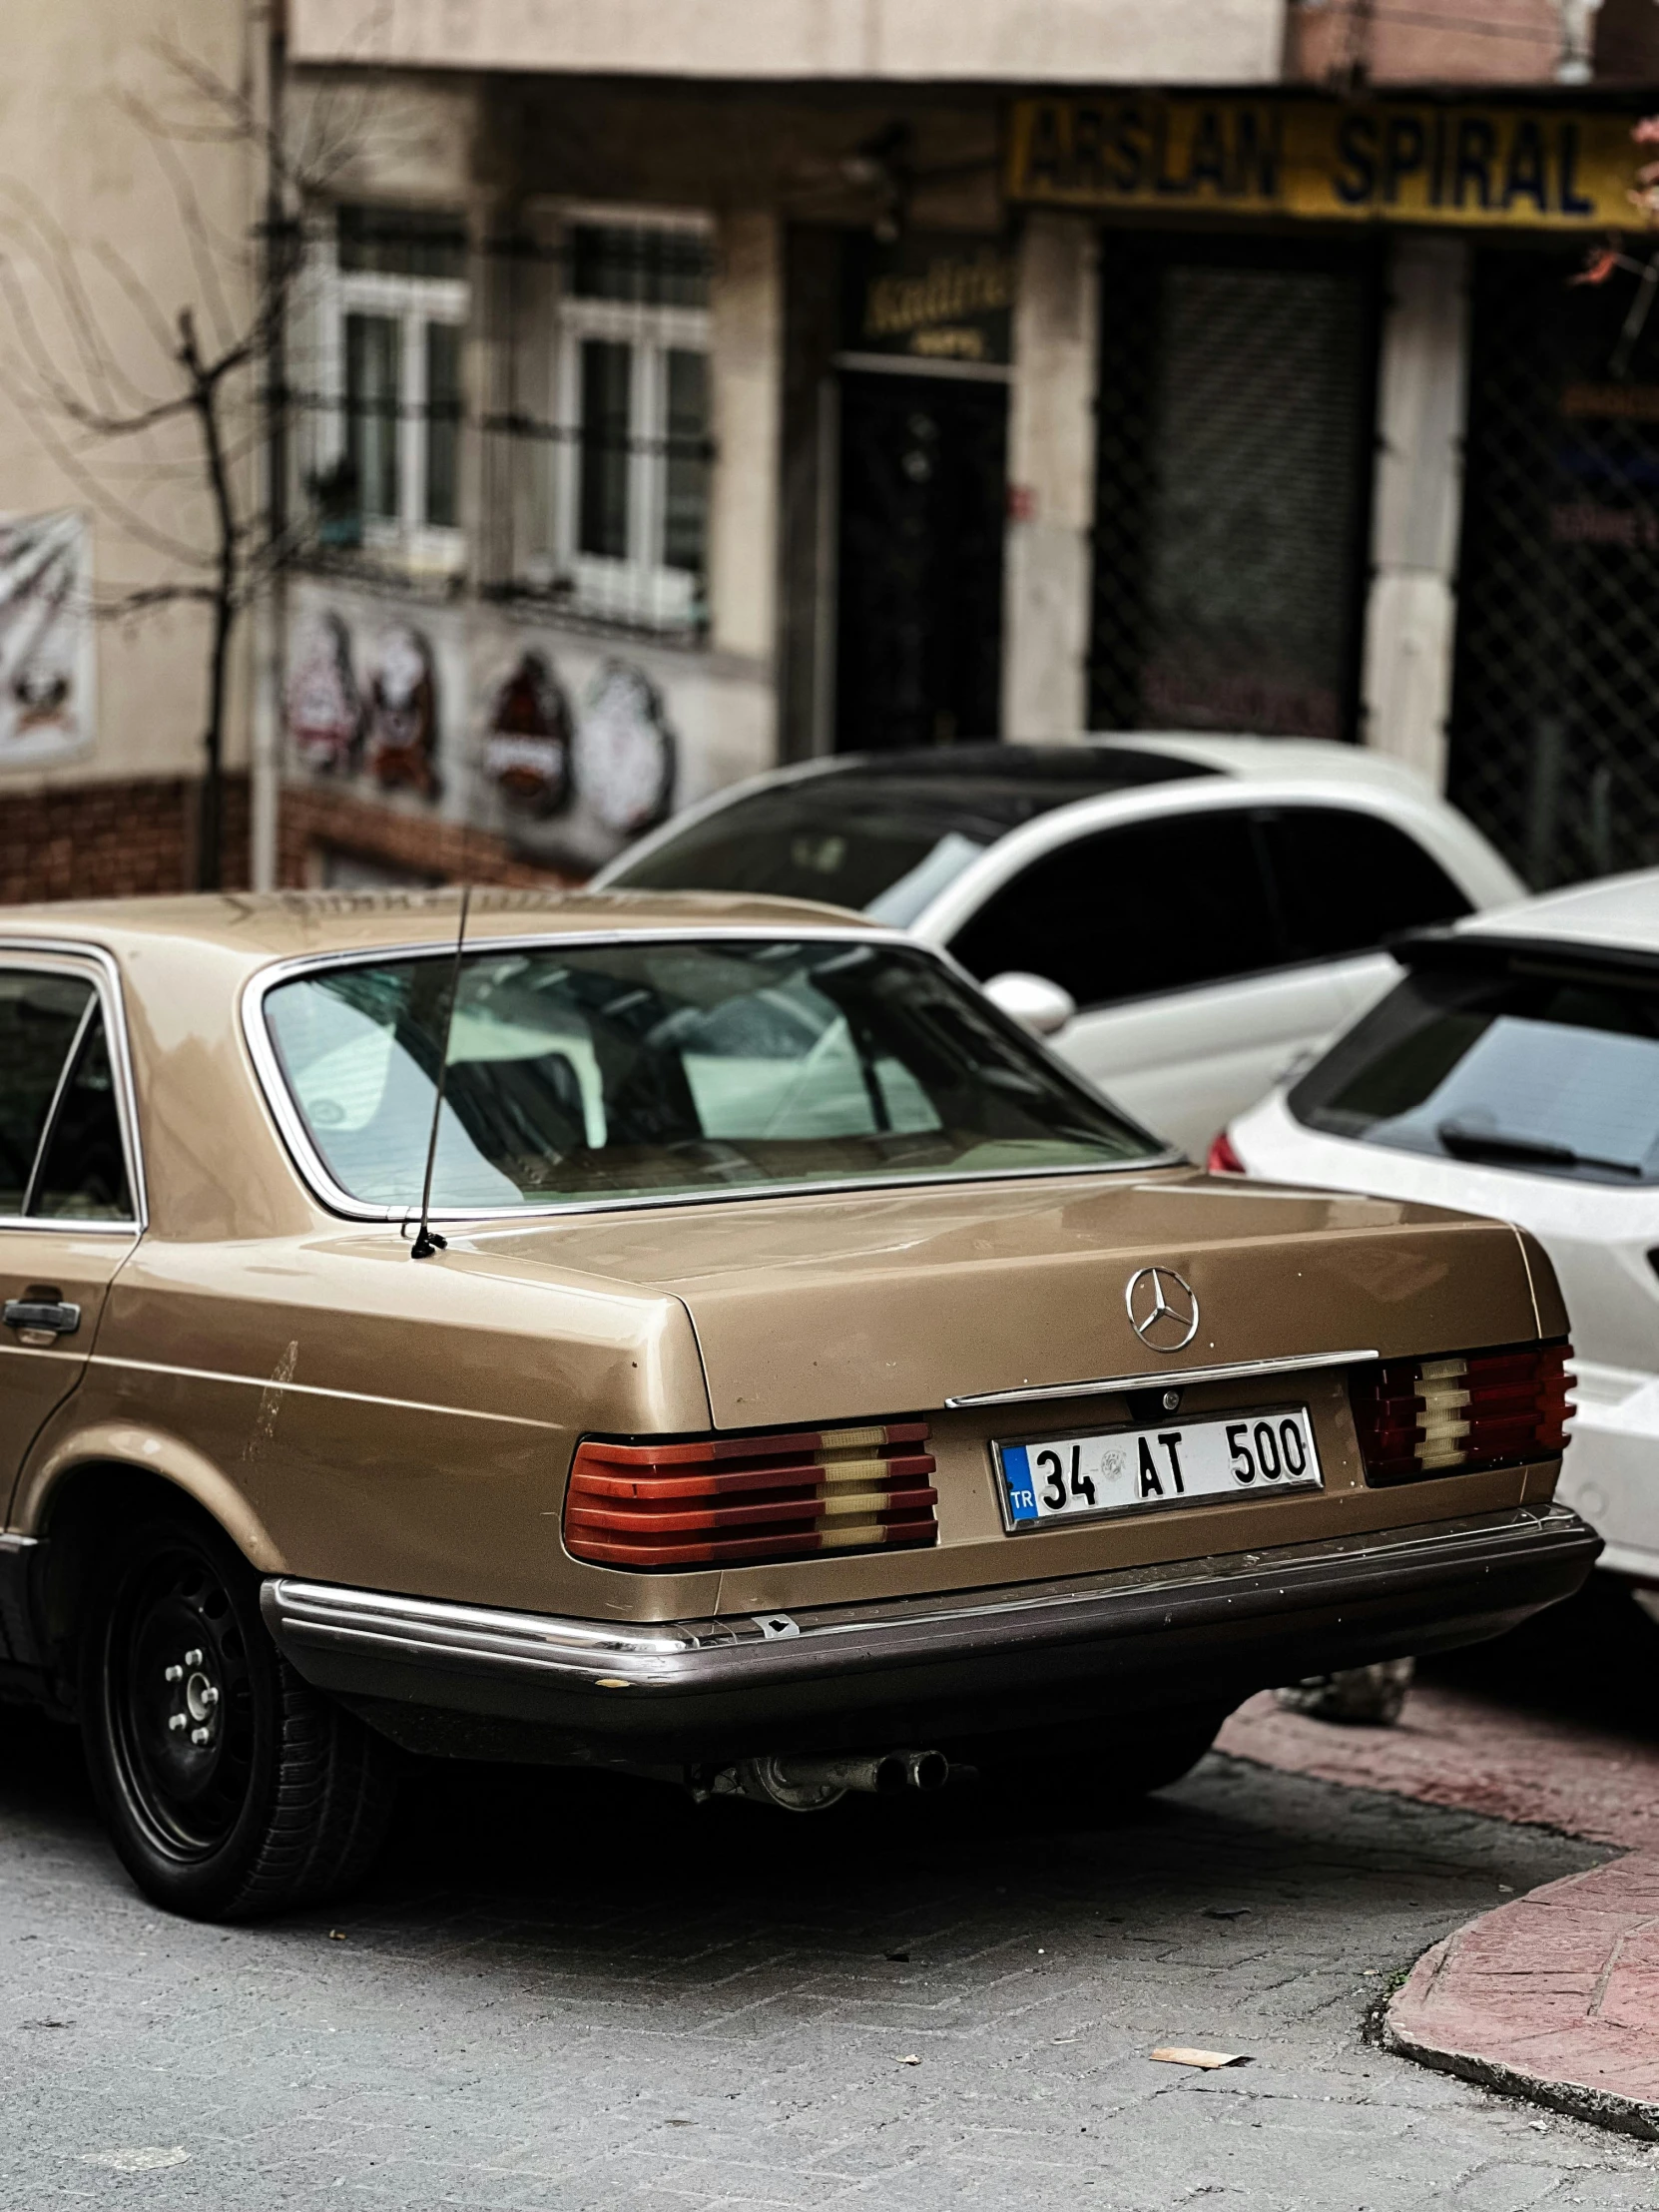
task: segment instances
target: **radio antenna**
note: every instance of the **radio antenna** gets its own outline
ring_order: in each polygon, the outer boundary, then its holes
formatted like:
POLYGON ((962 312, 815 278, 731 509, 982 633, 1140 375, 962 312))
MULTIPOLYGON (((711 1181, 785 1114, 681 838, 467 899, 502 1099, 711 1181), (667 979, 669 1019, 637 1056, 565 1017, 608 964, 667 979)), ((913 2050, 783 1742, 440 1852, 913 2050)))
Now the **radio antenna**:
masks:
POLYGON ((420 1260, 447 1248, 447 1239, 431 1230, 429 1220, 432 1186, 444 1096, 446 1071, 458 993, 465 932, 472 886, 462 887, 459 918, 446 1003, 432 1117, 424 1171, 419 1229, 411 1247, 411 1259, 420 1260))

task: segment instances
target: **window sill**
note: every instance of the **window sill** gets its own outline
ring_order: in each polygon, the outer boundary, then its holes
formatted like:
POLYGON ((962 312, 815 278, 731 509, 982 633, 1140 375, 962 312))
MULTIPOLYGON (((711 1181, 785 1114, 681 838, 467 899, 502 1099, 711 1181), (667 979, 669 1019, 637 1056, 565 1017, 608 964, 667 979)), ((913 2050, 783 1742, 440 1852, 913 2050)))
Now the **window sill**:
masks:
POLYGON ((314 547, 295 557, 292 567, 302 573, 411 592, 426 600, 447 601, 460 597, 468 582, 465 565, 439 564, 417 558, 389 547, 360 546, 356 547, 314 547))
POLYGON ((480 587, 479 597, 522 614, 534 613, 557 622, 560 626, 592 636, 625 639, 669 649, 702 653, 709 650, 709 630, 705 622, 656 622, 595 608, 572 594, 556 592, 520 580, 480 587))

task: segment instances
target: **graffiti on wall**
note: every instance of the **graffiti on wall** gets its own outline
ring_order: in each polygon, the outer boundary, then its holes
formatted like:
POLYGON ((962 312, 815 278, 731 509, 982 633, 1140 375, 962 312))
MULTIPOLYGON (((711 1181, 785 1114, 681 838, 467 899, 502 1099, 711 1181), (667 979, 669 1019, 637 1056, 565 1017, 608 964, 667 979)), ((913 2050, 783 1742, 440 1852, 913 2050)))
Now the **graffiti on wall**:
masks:
POLYGON ((70 511, 0 519, 0 767, 44 764, 80 750, 91 741, 94 656, 91 628, 88 543, 84 517, 70 511))
POLYGON ((407 787, 427 801, 436 801, 441 791, 436 765, 438 741, 437 690, 430 646, 423 635, 410 627, 398 626, 389 631, 382 641, 370 685, 366 762, 370 773, 384 791, 407 787))
POLYGON ((295 752, 303 766, 326 775, 348 773, 355 767, 364 723, 364 707, 352 667, 350 635, 339 615, 326 612, 302 638, 293 661, 286 694, 286 717, 295 752))
POLYGON ((649 675, 633 661, 607 657, 581 682, 571 680, 546 642, 515 646, 482 678, 478 716, 466 736, 443 728, 446 699, 432 640, 417 627, 364 620, 355 632, 350 614, 332 606, 312 609, 295 627, 283 702, 295 764, 314 776, 366 782, 435 807, 449 787, 444 813, 474 818, 476 827, 505 834, 527 855, 581 871, 596 864, 666 818, 674 804, 678 775, 678 745, 664 697, 649 675))
POLYGON ((484 771, 511 809, 542 820, 559 812, 570 794, 572 718, 568 698, 545 654, 527 649, 496 693, 490 711, 485 744, 484 771))
POLYGON ((676 749, 658 690, 638 668, 619 661, 608 662, 598 671, 586 695, 576 732, 575 780, 602 826, 620 840, 637 836, 663 820, 671 806, 676 774, 676 749))

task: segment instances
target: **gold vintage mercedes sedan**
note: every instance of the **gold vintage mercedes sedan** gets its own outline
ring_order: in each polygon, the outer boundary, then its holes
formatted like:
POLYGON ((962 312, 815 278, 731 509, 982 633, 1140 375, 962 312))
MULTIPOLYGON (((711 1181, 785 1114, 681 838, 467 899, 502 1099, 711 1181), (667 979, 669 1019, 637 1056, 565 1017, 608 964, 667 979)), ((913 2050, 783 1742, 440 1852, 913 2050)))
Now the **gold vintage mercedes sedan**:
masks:
POLYGON ((1510 1227, 1414 1206, 1209 1180, 1101 1101, 932 950, 826 907, 688 897, 437 893, 221 897, 13 910, 0 918, 0 1436, 9 1488, 0 1560, 5 1689, 78 1721, 116 1848, 153 1899, 200 1917, 242 1917, 328 1895, 362 1868, 385 1822, 396 1751, 602 1765, 797 1810, 977 1771, 989 1789, 1070 1791, 1078 1810, 1176 1778, 1244 1695, 1277 1680, 1488 1636, 1578 1585, 1599 1545, 1553 1498, 1567 1413, 1563 1306, 1540 1248, 1510 1227))

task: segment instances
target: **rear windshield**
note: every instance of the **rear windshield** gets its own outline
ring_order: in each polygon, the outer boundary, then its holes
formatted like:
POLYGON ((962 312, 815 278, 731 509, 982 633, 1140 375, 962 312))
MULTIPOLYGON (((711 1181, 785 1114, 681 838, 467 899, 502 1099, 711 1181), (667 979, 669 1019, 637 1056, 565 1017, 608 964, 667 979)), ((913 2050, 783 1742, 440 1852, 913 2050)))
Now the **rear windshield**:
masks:
POLYGON ((1518 957, 1490 964, 1416 969, 1326 1055, 1290 1093, 1291 1111, 1308 1127, 1390 1148, 1593 1182, 1630 1185, 1659 1183, 1659 981, 1518 957))
POLYGON ((598 1200, 709 1194, 783 1185, 1112 1168, 1165 1149, 1069 1076, 935 959, 908 947, 850 941, 679 940, 480 951, 465 958, 447 1024, 454 961, 447 954, 330 968, 284 981, 267 993, 264 1015, 286 1085, 313 1147, 335 1183, 355 1200, 394 1212, 418 1205, 446 1027, 448 1042, 433 1189, 433 1207, 469 1213, 598 1200))
POLYGON ((761 790, 719 809, 607 879, 612 888, 716 890, 809 898, 859 910, 895 926, 906 926, 989 845, 1022 824, 1063 805, 1108 792, 1209 773, 1198 766, 1153 755, 1072 747, 1003 752, 993 747, 953 748, 919 760, 908 756, 761 790))

